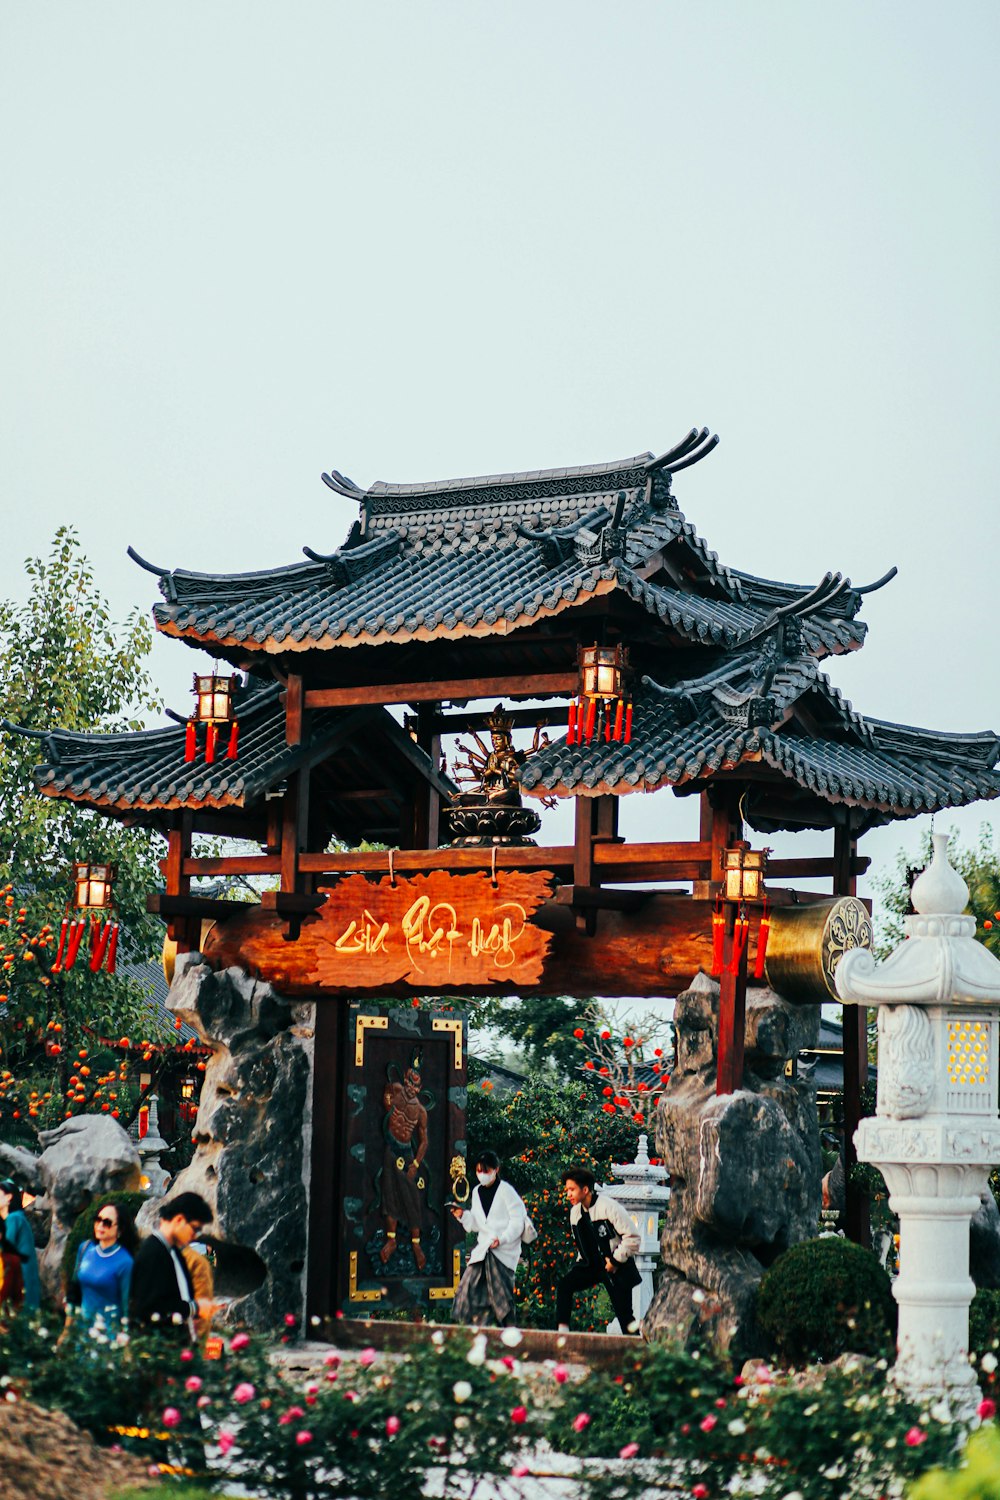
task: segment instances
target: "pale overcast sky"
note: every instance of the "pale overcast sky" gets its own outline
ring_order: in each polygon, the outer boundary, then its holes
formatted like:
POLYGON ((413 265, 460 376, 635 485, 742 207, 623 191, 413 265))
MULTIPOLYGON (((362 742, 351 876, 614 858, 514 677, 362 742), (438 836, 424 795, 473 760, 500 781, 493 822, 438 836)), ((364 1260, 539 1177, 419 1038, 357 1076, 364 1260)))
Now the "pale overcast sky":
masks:
MULTIPOLYGON (((156 599, 155 582, 125 558, 129 542, 159 565, 241 570, 298 560, 302 544, 329 551, 344 538, 356 509, 320 484, 319 471, 334 465, 362 484, 596 461, 667 447, 696 423, 720 432, 721 447, 674 485, 683 510, 726 562, 778 578, 812 583, 828 567, 866 583, 898 563, 900 578, 868 602, 869 645, 831 670, 861 711, 949 730, 1000 727, 994 621, 998 458, 998 85, 1000 7, 991 3, 693 3, 341 3, 337 0, 0 4, 0 325, 3 335, 0 442, 5 524, 0 593, 23 594, 22 560, 72 521, 118 614, 156 599)), ((160 642, 155 670, 173 707, 185 708, 195 653, 160 642)), ((693 805, 633 798, 629 821, 690 834, 693 805)), ((883 860, 916 831, 911 823, 866 839, 864 850, 883 860)), ((960 820, 970 830, 991 810, 983 804, 960 820)))

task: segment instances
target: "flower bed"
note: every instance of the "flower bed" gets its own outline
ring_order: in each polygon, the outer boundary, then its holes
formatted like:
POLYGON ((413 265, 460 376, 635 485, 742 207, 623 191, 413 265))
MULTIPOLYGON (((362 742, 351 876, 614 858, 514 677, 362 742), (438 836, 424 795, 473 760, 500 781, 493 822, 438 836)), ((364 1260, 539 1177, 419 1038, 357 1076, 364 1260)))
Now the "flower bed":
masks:
MULTIPOLYGON (((464 1329, 428 1329, 427 1341, 400 1355, 329 1350, 316 1373, 305 1377, 272 1358, 273 1346, 242 1333, 229 1338, 221 1358, 211 1362, 162 1338, 124 1339, 72 1328, 56 1347, 54 1325, 18 1318, 0 1339, 0 1382, 10 1405, 29 1400, 60 1409, 104 1443, 141 1456, 147 1469, 224 1488, 235 1485, 276 1500, 419 1495, 520 1494, 566 1493, 565 1475, 582 1497, 763 1496, 767 1500, 855 1500, 902 1495, 907 1482, 938 1464, 955 1468, 968 1433, 942 1405, 925 1409, 903 1400, 887 1382, 887 1362, 844 1359, 832 1366, 775 1374, 761 1366, 737 1377, 707 1349, 637 1344, 618 1370, 597 1370, 576 1381, 558 1360, 530 1363, 517 1330, 505 1330, 498 1344, 464 1329)), ((996 1358, 988 1352, 981 1370, 987 1388, 996 1378, 996 1358)), ((994 1428, 993 1396, 986 1397, 978 1420, 994 1428)))

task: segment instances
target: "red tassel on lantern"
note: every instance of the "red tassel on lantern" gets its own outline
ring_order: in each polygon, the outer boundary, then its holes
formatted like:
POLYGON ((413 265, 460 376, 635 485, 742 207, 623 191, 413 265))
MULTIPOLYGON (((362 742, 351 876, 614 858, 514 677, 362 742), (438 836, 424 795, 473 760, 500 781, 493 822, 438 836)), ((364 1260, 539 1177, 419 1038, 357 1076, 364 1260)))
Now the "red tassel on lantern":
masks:
POLYGON ((724 916, 721 909, 721 905, 717 903, 716 908, 712 915, 712 962, 710 971, 711 977, 718 977, 722 974, 724 935, 724 916))
POLYGON ((217 736, 217 729, 215 723, 211 720, 207 726, 206 735, 205 758, 206 764, 214 764, 217 736))
POLYGON ((765 906, 759 927, 754 970, 754 978, 759 979, 765 978, 765 964, 770 922, 769 912, 765 906))
POLYGON ((624 705, 623 700, 619 698, 617 701, 616 706, 613 732, 612 737, 616 742, 620 742, 622 738, 623 718, 624 705))
POLYGON ((749 920, 743 915, 739 915, 735 921, 730 960, 726 971, 734 976, 738 974, 742 957, 747 944, 749 929, 749 920))
POLYGON ((575 699, 569 703, 568 718, 567 745, 574 745, 577 741, 578 705, 575 699))
POLYGON ((626 707, 623 739, 625 744, 629 744, 631 740, 632 722, 633 706, 630 701, 626 707))
POLYGON ((596 711, 596 700, 591 698, 588 702, 585 727, 584 732, 584 737, 588 745, 592 742, 594 731, 596 711))
POLYGON ((67 918, 63 918, 61 923, 60 934, 56 958, 52 966, 52 972, 59 972, 62 967, 62 962, 65 949, 67 934, 69 926, 69 922, 67 918))
POLYGON ((95 973, 99 971, 103 964, 112 924, 106 923, 100 929, 92 928, 91 941, 90 970, 95 973))
POLYGON ((227 758, 231 760, 237 758, 238 736, 238 722, 234 719, 231 725, 227 754, 227 758))
POLYGON ((109 974, 114 974, 116 971, 116 960, 119 930, 119 925, 116 921, 112 927, 107 952, 106 969, 109 974))
POLYGON ((184 758, 185 762, 190 762, 194 760, 196 755, 196 726, 194 720, 189 720, 186 726, 185 737, 185 747, 184 758))
POLYGON ((70 922, 67 947, 64 966, 67 971, 72 968, 76 960, 81 942, 87 925, 84 920, 70 922))
POLYGON ((611 715, 607 704, 603 704, 604 724, 604 738, 606 742, 610 742, 612 731, 611 715))

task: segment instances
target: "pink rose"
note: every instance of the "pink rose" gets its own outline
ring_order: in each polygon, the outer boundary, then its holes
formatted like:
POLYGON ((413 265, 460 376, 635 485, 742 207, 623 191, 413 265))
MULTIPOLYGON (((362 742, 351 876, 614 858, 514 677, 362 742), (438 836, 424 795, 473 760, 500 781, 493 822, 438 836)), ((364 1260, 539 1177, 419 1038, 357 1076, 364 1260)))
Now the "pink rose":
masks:
POLYGON ((305 1446, 311 1443, 313 1439, 312 1433, 305 1429, 301 1429, 296 1435, 295 1441, 298 1446, 305 1446))
POLYGON ((238 1333, 231 1339, 229 1347, 232 1352, 237 1352, 246 1347, 250 1342, 249 1336, 245 1333, 238 1333))
POLYGON ((302 1408, 298 1406, 292 1406, 279 1417, 279 1425, 287 1425, 293 1421, 302 1418, 305 1414, 302 1408))
POLYGON ((328 1353, 324 1359, 324 1365, 328 1367, 337 1367, 341 1361, 340 1355, 336 1353, 328 1353))
POLYGON ((186 1363, 192 1361, 194 1357, 193 1350, 186 1348, 180 1351, 180 1357, 181 1361, 186 1363))
POLYGON ((508 1355, 501 1357, 501 1362, 505 1369, 512 1372, 514 1368, 514 1361, 512 1357, 508 1355))
POLYGON ((629 1459, 635 1456, 639 1451, 639 1443, 631 1442, 623 1447, 618 1454, 621 1459, 629 1459))
POLYGON ((706 1500, 709 1495, 709 1491, 706 1485, 699 1482, 693 1486, 691 1493, 695 1500, 706 1500))
POLYGON ((286 1313, 284 1317, 284 1324, 289 1327, 294 1327, 297 1321, 295 1315, 291 1313, 286 1313))
POLYGON ((512 1469, 512 1476, 517 1478, 526 1477, 530 1472, 529 1465, 522 1463, 512 1469))
POLYGON ((528 1413, 526 1408, 522 1405, 514 1408, 510 1413, 511 1420, 515 1425, 520 1425, 526 1422, 528 1413))
POLYGON ((211 1405, 211 1399, 206 1395, 200 1395, 196 1404, 199 1409, 204 1409, 211 1405))
POLYGON ((224 1455, 228 1454, 234 1445, 235 1441, 234 1435, 230 1432, 226 1430, 220 1430, 218 1437, 218 1445, 220 1452, 224 1455))
POLYGON ((165 1427, 170 1428, 178 1426, 181 1420, 181 1415, 178 1409, 174 1407, 167 1407, 162 1414, 162 1420, 165 1427))
POLYGON ((561 1364, 557 1364, 553 1371, 553 1378, 558 1384, 562 1384, 566 1382, 568 1378, 568 1372, 565 1366, 561 1364))
POLYGON ((906 1433, 904 1441, 908 1446, 913 1447, 919 1446, 925 1442, 927 1437, 927 1433, 919 1427, 914 1426, 906 1433))
POLYGON ((585 1412, 580 1412, 574 1419, 572 1425, 576 1432, 582 1432, 589 1424, 591 1420, 589 1414, 585 1412))
POLYGON ((374 1348, 369 1347, 361 1351, 359 1358, 359 1363, 362 1367, 366 1368, 372 1365, 377 1358, 377 1354, 374 1348))
POLYGON ((704 1432, 708 1433, 712 1431, 717 1424, 718 1418, 710 1414, 703 1419, 699 1424, 700 1429, 704 1432))
POLYGON ((185 1388, 188 1392, 195 1393, 200 1391, 203 1383, 200 1377, 196 1376, 189 1376, 185 1382, 185 1388))
POLYGON ((991 1398, 984 1398, 979 1404, 977 1408, 977 1413, 979 1417, 985 1420, 993 1418, 996 1414, 997 1409, 996 1404, 991 1398))
POLYGON ((399 1432, 401 1424, 398 1416, 392 1415, 386 1419, 385 1428, 386 1434, 391 1437, 395 1435, 399 1432))
POLYGON ((250 1382, 241 1382, 236 1387, 233 1393, 233 1400, 239 1404, 246 1404, 254 1399, 256 1394, 255 1388, 250 1382))

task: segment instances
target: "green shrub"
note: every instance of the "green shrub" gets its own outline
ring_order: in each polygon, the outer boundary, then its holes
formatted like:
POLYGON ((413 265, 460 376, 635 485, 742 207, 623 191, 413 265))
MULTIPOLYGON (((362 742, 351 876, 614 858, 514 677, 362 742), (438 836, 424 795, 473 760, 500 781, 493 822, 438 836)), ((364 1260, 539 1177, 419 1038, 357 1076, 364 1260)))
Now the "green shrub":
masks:
POLYGON ((1000 1290, 982 1288, 976 1292, 970 1308, 969 1351, 981 1359, 984 1354, 990 1353, 1000 1358, 1000 1290))
POLYGON ((889 1278, 872 1252, 838 1237, 824 1237, 795 1246, 780 1257, 763 1277, 758 1293, 757 1316, 761 1328, 782 1357, 797 1365, 813 1359, 828 1361, 847 1351, 875 1356, 890 1350, 895 1328, 895 1308, 889 1278))
POLYGON ((123 1207, 134 1219, 143 1205, 148 1201, 147 1195, 140 1192, 119 1192, 107 1193, 94 1198, 78 1216, 69 1233, 64 1248, 61 1265, 64 1283, 68 1283, 74 1268, 78 1248, 81 1242, 92 1237, 94 1213, 97 1207, 109 1204, 123 1207))

